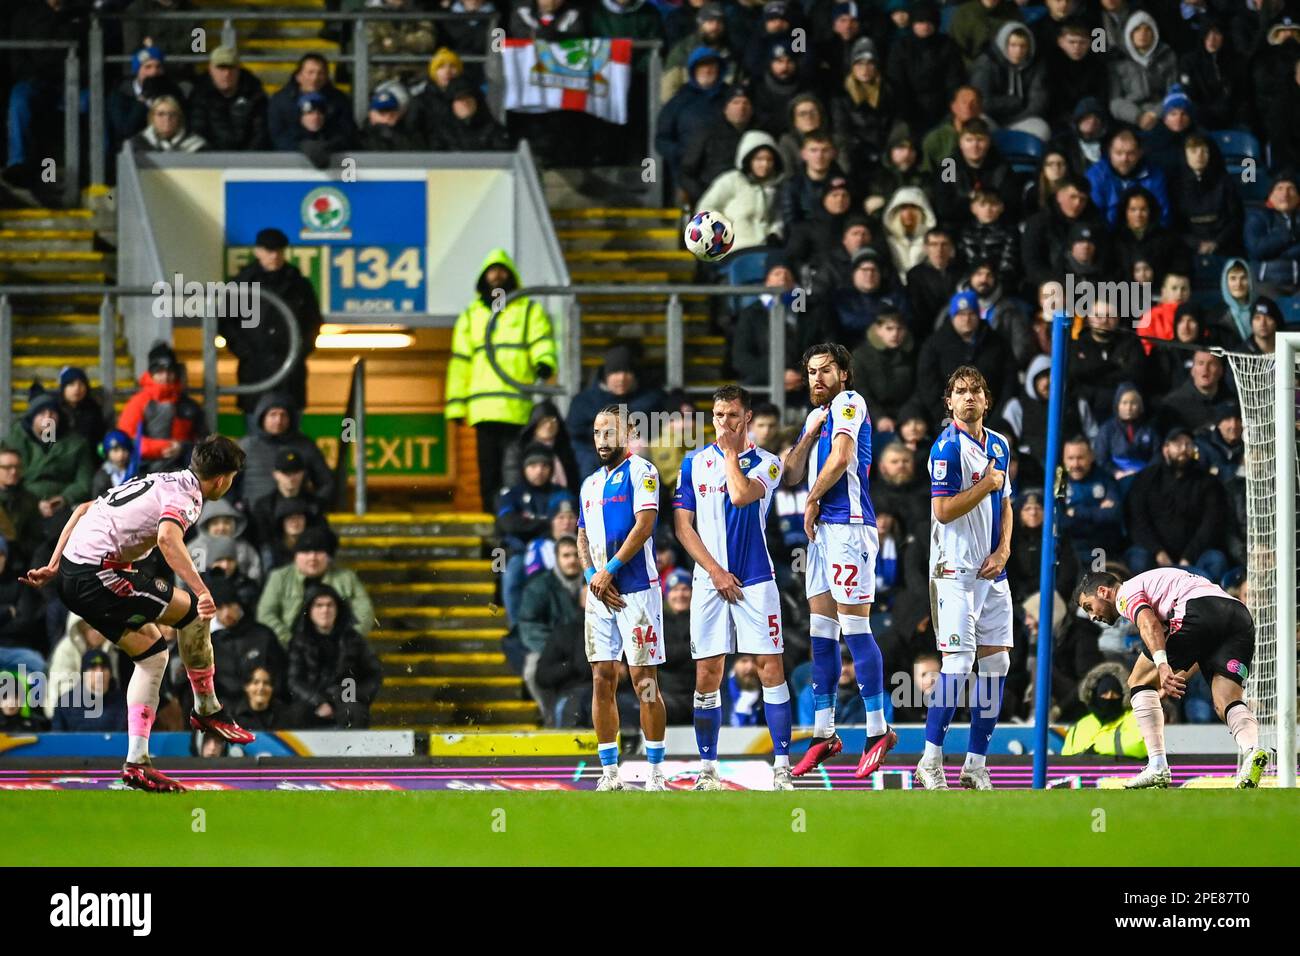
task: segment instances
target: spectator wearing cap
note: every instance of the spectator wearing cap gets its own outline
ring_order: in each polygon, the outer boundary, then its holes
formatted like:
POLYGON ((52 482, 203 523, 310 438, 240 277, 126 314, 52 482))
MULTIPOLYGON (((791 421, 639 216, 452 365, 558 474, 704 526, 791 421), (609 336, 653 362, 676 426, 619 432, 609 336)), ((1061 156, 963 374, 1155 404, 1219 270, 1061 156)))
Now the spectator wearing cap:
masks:
POLYGON ((687 143, 711 125, 720 111, 724 89, 722 81, 722 60, 716 50, 706 45, 694 49, 686 61, 687 82, 661 108, 656 125, 655 143, 675 184, 680 176, 680 162, 687 143))
POLYGON ((434 151, 463 152, 502 151, 511 149, 511 141, 507 130, 494 120, 485 105, 479 88, 465 76, 453 81, 447 93, 451 103, 451 113, 434 124, 431 147, 434 151))
MULTIPOLYGON (((411 64, 383 64, 374 62, 377 57, 397 55, 430 55, 434 52, 436 31, 433 20, 371 20, 366 25, 366 35, 371 65, 371 89, 393 81, 408 85, 418 79, 418 70, 411 64)), ((382 7, 387 12, 414 12, 425 6, 410 0, 383 0, 382 7)))
POLYGON ((969 69, 976 59, 992 45, 993 50, 1000 47, 1003 36, 1001 30, 1010 22, 1019 22, 1022 18, 1019 6, 1012 0, 966 0, 958 5, 948 26, 948 33, 961 52, 965 65, 969 69))
POLYGON ((1167 419, 1195 433, 1205 426, 1214 424, 1218 406, 1227 401, 1236 401, 1235 390, 1225 379, 1224 359, 1206 350, 1194 352, 1189 379, 1164 397, 1163 412, 1167 419))
POLYGON ((545 726, 555 726, 555 687, 541 685, 537 679, 538 665, 549 641, 555 635, 583 627, 583 611, 578 597, 584 589, 583 571, 575 537, 571 534, 560 537, 553 542, 554 561, 550 567, 531 576, 523 587, 518 609, 516 631, 524 653, 522 675, 532 697, 539 705, 545 726))
POLYGON ((656 676, 660 692, 663 696, 668 723, 672 725, 690 724, 693 720, 696 669, 691 650, 691 598, 693 590, 691 572, 678 568, 663 576, 663 628, 665 663, 658 668, 656 676))
POLYGON ((342 729, 366 729, 369 725, 371 704, 382 686, 382 666, 361 629, 348 600, 329 584, 315 583, 306 590, 302 611, 295 622, 288 648, 288 680, 297 713, 295 727, 335 727, 342 729))
POLYGON ((1077 105, 1087 97, 1104 104, 1109 101, 1109 77, 1104 54, 1092 51, 1091 27, 1083 17, 1070 16, 1060 24, 1053 47, 1048 50, 1045 62, 1049 93, 1049 122, 1054 129, 1069 125, 1077 105))
POLYGON ((504 452, 529 420, 533 405, 530 396, 514 384, 549 379, 559 364, 550 318, 540 302, 523 296, 501 306, 502 297, 521 286, 518 270, 505 248, 495 248, 485 257, 475 280, 475 297, 455 321, 445 387, 445 416, 450 420, 460 420, 475 429, 482 510, 490 511, 503 485, 501 480, 504 452), (487 359, 486 338, 491 323, 496 363, 510 378, 503 378, 487 359))
POLYGON ((1276 346, 1275 337, 1277 332, 1285 324, 1280 308, 1272 298, 1260 295, 1255 301, 1251 314, 1251 333, 1244 343, 1246 351, 1254 354, 1265 355, 1274 355, 1276 346))
POLYGON ((576 494, 582 480, 574 452, 573 442, 558 407, 547 398, 534 405, 528 421, 519 435, 504 451, 502 469, 502 484, 509 488, 524 481, 522 463, 524 452, 534 445, 540 445, 552 451, 552 481, 576 494))
POLYGON ((1300 217, 1296 214, 1300 205, 1300 193, 1297 189, 1297 176, 1290 170, 1280 170, 1273 178, 1266 205, 1259 208, 1250 208, 1247 213, 1244 234, 1245 245, 1256 279, 1263 283, 1274 285, 1278 290, 1288 292, 1300 285, 1300 217))
POLYGON ((1226 19, 1214 13, 1200 18, 1200 33, 1185 44, 1175 44, 1179 52, 1179 79, 1186 86, 1188 95, 1199 105, 1202 123, 1209 129, 1228 128, 1241 120, 1241 103, 1248 102, 1249 78, 1242 49, 1235 48, 1228 41, 1226 19))
POLYGON ((881 313, 905 315, 907 308, 906 299, 893 280, 887 259, 872 247, 864 247, 853 257, 851 284, 832 293, 829 309, 831 337, 852 351, 863 341, 867 331, 881 313))
POLYGON ((139 379, 139 390, 129 398, 118 419, 117 428, 132 438, 139 448, 141 473, 175 470, 187 466, 194 445, 208 433, 202 407, 188 395, 185 380, 185 370, 171 347, 160 340, 148 352, 148 368, 139 379))
POLYGON ((254 506, 269 494, 278 492, 282 482, 285 487, 298 486, 293 493, 306 495, 322 512, 332 507, 335 488, 333 477, 314 441, 300 430, 301 411, 286 392, 272 392, 262 396, 254 410, 249 433, 239 442, 247 457, 242 475, 242 499, 254 506), (275 474, 281 466, 306 473, 304 480, 281 479, 275 474))
POLYGON ((1229 400, 1219 404, 1210 423, 1194 435, 1200 462, 1208 472, 1226 485, 1234 479, 1243 465, 1245 448, 1243 436, 1243 424, 1239 405, 1235 401, 1229 400))
POLYGON ((314 517, 314 505, 302 496, 286 497, 274 496, 272 503, 273 509, 270 522, 270 529, 263 538, 259 554, 264 569, 268 571, 291 562, 298 538, 309 525, 327 527, 320 519, 314 517))
POLYGON ((157 152, 195 153, 207 149, 207 144, 203 137, 193 133, 186 126, 184 107, 179 99, 170 95, 161 95, 150 99, 148 106, 148 122, 143 131, 130 138, 127 145, 137 153, 157 152))
POLYGON ((734 168, 736 153, 743 135, 754 128, 754 110, 749 87, 738 85, 728 89, 723 96, 722 112, 708 126, 693 134, 685 146, 680 163, 679 191, 678 198, 693 208, 700 208, 699 198, 718 177, 734 168))
POLYGON ((949 304, 947 320, 927 339, 920 352, 917 370, 918 394, 932 420, 937 422, 944 418, 943 385, 954 370, 963 365, 972 365, 979 369, 989 384, 995 403, 1013 395, 1017 380, 1016 366, 1008 345, 999 333, 981 319, 977 292, 968 289, 955 294, 949 304))
MULTIPOLYGON (((1047 121, 1049 98, 1045 69, 1032 32, 1027 26, 1017 22, 1003 22, 986 48, 973 63, 970 83, 981 93, 986 116, 1003 127, 1028 133, 1043 141, 1050 139, 1051 131, 1047 121)), ((969 0, 982 8, 981 0, 969 0)), ((1003 3, 1014 8, 1015 3, 1003 3)))
POLYGON ((167 75, 164 51, 156 45, 147 45, 135 50, 131 60, 131 74, 109 93, 106 104, 106 115, 109 140, 114 155, 133 137, 145 130, 150 121, 150 106, 156 98, 166 95, 173 97, 179 105, 186 100, 181 88, 167 75))
POLYGON ((122 430, 115 428, 105 434, 100 445, 100 449, 105 461, 96 473, 92 482, 91 497, 98 498, 110 489, 124 483, 134 477, 138 464, 135 445, 131 438, 122 430))
POLYGON ((891 196, 882 216, 882 221, 890 255, 896 275, 904 276, 925 258, 925 235, 938 224, 928 198, 922 189, 914 187, 902 187, 891 196))
POLYGON ((205 501, 200 517, 195 523, 195 532, 188 542, 189 552, 196 567, 202 572, 208 565, 208 553, 214 540, 223 538, 233 540, 236 546, 236 555, 239 567, 255 581, 260 581, 262 577, 261 563, 256 550, 243 536, 248 526, 248 520, 244 514, 235 508, 228 498, 205 501))
POLYGON ((966 77, 960 50, 950 37, 939 32, 939 5, 932 0, 920 0, 912 6, 909 33, 897 39, 890 47, 887 73, 903 111, 902 117, 909 125, 911 134, 918 138, 940 121, 952 94, 966 77))
MULTIPOLYGON (((299 410, 306 408, 307 357, 313 352, 322 321, 317 295, 311 284, 287 258, 288 237, 278 227, 260 229, 255 238, 252 260, 235 275, 237 283, 257 283, 283 299, 299 329, 300 351, 287 376, 276 387, 287 394, 299 410)), ((290 353, 289 332, 277 311, 264 307, 261 321, 249 328, 239 316, 224 316, 218 319, 218 328, 227 348, 237 359, 237 382, 245 385, 265 382, 281 367, 290 353)), ((237 404, 246 414, 252 412, 261 399, 257 393, 237 396, 237 404)))
MULTIPOLYGON (((222 576, 213 575, 206 581, 216 609, 211 631, 217 693, 221 699, 234 702, 242 698, 244 685, 248 683, 257 669, 265 669, 270 675, 275 686, 285 686, 288 666, 287 654, 272 630, 258 623, 233 582, 222 576)), ((182 697, 182 711, 186 709, 182 697)), ((188 688, 188 681, 184 681, 184 687, 188 688)))
POLYGON ((434 52, 427 67, 427 80, 411 88, 413 99, 410 105, 408 120, 427 140, 432 138, 434 126, 451 113, 451 104, 448 94, 452 81, 465 74, 465 66, 459 55, 449 48, 443 47, 434 52))
POLYGON ((510 622, 518 622, 519 605, 525 580, 526 553, 533 540, 546 537, 550 530, 552 505, 560 500, 577 501, 573 493, 553 482, 553 455, 550 448, 537 444, 527 449, 522 459, 524 482, 502 490, 498 496, 495 511, 497 531, 503 539, 507 550, 507 560, 503 580, 503 600, 510 622))
POLYGON ((366 122, 359 135, 359 148, 366 151, 393 152, 423 150, 427 145, 425 138, 422 134, 403 121, 405 115, 405 107, 395 87, 389 87, 382 89, 377 89, 371 97, 366 122))
MULTIPOLYGON (((738 315, 735 331, 731 338, 731 364, 740 383, 749 386, 767 385, 770 381, 768 336, 771 309, 776 306, 778 298, 765 292, 758 300, 745 306, 738 315)), ((822 340, 821 311, 814 308, 800 315, 792 310, 786 301, 785 389, 788 395, 797 395, 806 388, 805 375, 799 359, 807 348, 822 340)), ((793 291, 796 281, 796 276, 788 260, 781 252, 774 250, 766 258, 764 284, 793 291)))
POLYGON ((851 213, 840 218, 838 234, 831 234, 832 222, 826 221, 819 229, 808 229, 801 225, 791 232, 792 240, 802 237, 806 240, 801 246, 792 241, 787 244, 786 257, 804 286, 809 289, 813 302, 822 302, 833 289, 850 285, 853 270, 852 259, 860 249, 874 244, 872 221, 860 213, 851 213))
POLYGON ((1107 135, 1109 118, 1101 101, 1093 97, 1084 97, 1076 105, 1064 124, 1064 128, 1053 138, 1050 148, 1059 151, 1065 156, 1070 171, 1082 176, 1095 163, 1101 159, 1104 143, 1107 135))
MULTIPOLYGON (((232 584, 246 609, 251 609, 256 607, 262 588, 260 583, 248 575, 240 566, 239 560, 240 550, 236 539, 228 537, 211 537, 205 555, 206 560, 205 581, 209 578, 223 578, 232 584)), ((279 561, 264 567, 267 572, 292 560, 293 553, 291 548, 288 557, 285 561, 279 561)))
POLYGON ((1115 478, 1125 492, 1133 477, 1160 454, 1160 435, 1151 419, 1147 416, 1144 400, 1138 386, 1129 380, 1116 387, 1112 407, 1113 415, 1102 424, 1092 445, 1100 466, 1115 478))
POLYGON ((1101 228, 1100 218, 1091 206, 1090 187, 1088 180, 1072 172, 1066 176, 1049 201, 1047 208, 1033 214, 1026 220, 1021 241, 1021 253, 1024 278, 1035 288, 1055 280, 1061 271, 1061 252, 1067 244, 1071 231, 1076 224, 1086 223, 1101 228))
POLYGON ((998 263, 990 259, 976 259, 971 266, 967 280, 963 285, 977 294, 981 316, 986 323, 1001 335, 1010 348, 1018 366, 1026 366, 1032 358, 1040 352, 1030 319, 1025 310, 1003 285, 998 270, 998 263))
POLYGON ((54 713, 51 729, 56 732, 97 733, 118 733, 127 731, 127 712, 126 697, 114 678, 111 659, 104 649, 87 650, 81 660, 81 687, 69 690, 60 697, 54 713))
POLYGON ((90 392, 90 381, 84 369, 77 366, 65 366, 60 372, 58 380, 61 412, 68 421, 70 428, 83 436, 92 449, 98 447, 104 436, 106 425, 105 414, 99 402, 90 392))
POLYGON ((736 149, 735 168, 719 176, 699 199, 699 207, 719 212, 733 223, 736 250, 765 245, 769 237, 779 235, 782 230, 777 197, 785 166, 775 142, 768 133, 758 130, 749 130, 741 139, 736 149))
POLYGON ((189 101, 189 129, 205 140, 209 149, 220 151, 254 151, 269 150, 270 144, 267 115, 268 100, 259 78, 241 66, 236 48, 222 45, 212 51, 206 72, 198 78, 189 101))
POLYGON ((963 85, 955 90, 948 105, 948 114, 944 121, 926 133, 921 145, 922 169, 931 173, 939 172, 943 161, 957 150, 961 133, 969 123, 982 118, 984 111, 982 93, 973 86, 963 85))
POLYGON ((727 29, 725 12, 721 3, 710 0, 700 6, 695 18, 695 29, 688 35, 679 39, 671 46, 665 59, 660 89, 660 101, 667 103, 688 79, 687 65, 691 55, 697 49, 703 47, 713 50, 719 58, 721 81, 729 86, 734 83, 737 73, 737 53, 727 29))
POLYGON ((346 124, 331 117, 328 108, 328 99, 321 91, 301 93, 298 99, 299 123, 297 147, 317 169, 325 169, 330 165, 332 155, 352 147, 357 142, 357 132, 354 124, 346 124))
POLYGON ((1142 136, 1143 148, 1148 161, 1153 163, 1164 171, 1168 180, 1172 182, 1184 161, 1184 148, 1188 138, 1201 132, 1196 123, 1198 111, 1182 85, 1174 84, 1162 101, 1159 123, 1142 136))
POLYGON ((1088 169, 1086 175, 1091 187, 1091 198, 1109 226, 1114 227, 1119 218, 1121 197, 1134 186, 1142 186, 1154 196, 1160 211, 1158 220, 1161 225, 1170 225, 1171 211, 1166 177, 1162 170, 1145 159, 1138 136, 1129 128, 1121 128, 1110 139, 1106 147, 1106 156, 1088 169))
POLYGON ((1129 15, 1124 25, 1120 52, 1110 62, 1110 112, 1119 121, 1136 125, 1143 130, 1151 130, 1159 123, 1165 94, 1178 80, 1177 55, 1167 44, 1161 42, 1159 27, 1153 15, 1138 9, 1129 15))
POLYGON ((1105 232, 1092 223, 1080 222, 1074 224, 1067 235, 1066 243, 1060 253, 1059 272, 1055 278, 1064 288, 1070 275, 1077 282, 1081 280, 1100 282, 1112 278, 1109 262, 1109 247, 1105 232))
POLYGON ((872 169, 886 153, 889 135, 897 120, 901 108, 891 82, 886 79, 876 45, 870 37, 863 36, 857 39, 850 48, 848 69, 831 100, 832 125, 839 140, 839 152, 846 157, 848 167, 860 171, 872 169))
POLYGON ((794 30, 797 13, 786 0, 768 0, 762 4, 761 21, 749 39, 744 51, 743 62, 747 75, 757 77, 764 72, 771 60, 772 51, 776 45, 782 46, 801 70, 799 47, 795 42, 794 30))
POLYGON ((1134 574, 1156 567, 1182 567, 1218 582, 1227 568, 1226 548, 1228 503, 1222 484, 1198 464, 1192 431, 1177 425, 1165 435, 1160 458, 1145 468, 1134 481, 1125 498, 1125 517, 1131 546, 1125 555, 1125 563, 1134 574))
POLYGON ((17 452, 21 459, 22 486, 37 498, 40 516, 50 525, 46 530, 58 530, 52 527, 66 511, 89 499, 95 466, 93 453, 83 437, 72 429, 60 411, 58 395, 48 392, 41 392, 31 397, 26 413, 12 425, 6 444, 7 448, 17 452))
POLYGON ((993 192, 1000 196, 1009 217, 1015 219, 1019 214, 1023 185, 1020 178, 998 152, 992 141, 991 129, 983 119, 975 118, 966 123, 958 136, 957 149, 951 154, 952 166, 936 168, 932 184, 935 212, 939 219, 947 228, 958 230, 971 220, 971 196, 978 191, 993 192))
POLYGON ((804 135, 800 151, 801 161, 798 168, 791 171, 780 190, 780 206, 781 220, 787 230, 792 230, 795 225, 814 216, 822 206, 823 196, 834 180, 846 179, 843 169, 836 163, 837 151, 830 134, 823 130, 804 135))
POLYGON ((1193 255, 1230 255, 1241 252, 1244 216, 1242 201, 1235 182, 1219 159, 1217 150, 1207 136, 1194 133, 1185 139, 1182 162, 1174 175, 1171 198, 1176 209, 1173 230, 1193 255))
POLYGON ((593 444, 593 428, 595 419, 600 409, 608 405, 626 406, 629 414, 638 412, 649 414, 665 410, 665 396, 660 389, 643 384, 639 379, 631 348, 626 345, 618 345, 608 350, 604 357, 598 379, 572 399, 566 421, 569 434, 573 439, 580 477, 579 482, 602 467, 593 444))
POLYGON ((308 586, 322 583, 332 588, 347 601, 353 612, 358 630, 367 636, 375 624, 373 605, 359 577, 352 570, 334 565, 336 540, 326 528, 307 528, 301 533, 295 546, 293 563, 276 569, 268 575, 257 608, 257 620, 273 630, 282 644, 287 647, 295 624, 303 610, 305 593, 308 586))
POLYGON ((304 110, 309 106, 313 112, 319 107, 323 114, 319 119, 309 121, 345 141, 357 133, 350 100, 331 82, 328 61, 319 53, 307 53, 300 58, 296 69, 289 81, 271 97, 268 106, 268 120, 272 146, 275 150, 295 152, 299 150, 301 141, 309 135, 303 120, 304 110), (303 96, 315 95, 304 103, 303 96))
POLYGON ((771 42, 768 59, 765 68, 753 81, 755 111, 758 126, 777 136, 783 135, 787 131, 791 115, 791 104, 795 98, 808 91, 809 84, 801 72, 797 56, 787 41, 779 39, 771 42))

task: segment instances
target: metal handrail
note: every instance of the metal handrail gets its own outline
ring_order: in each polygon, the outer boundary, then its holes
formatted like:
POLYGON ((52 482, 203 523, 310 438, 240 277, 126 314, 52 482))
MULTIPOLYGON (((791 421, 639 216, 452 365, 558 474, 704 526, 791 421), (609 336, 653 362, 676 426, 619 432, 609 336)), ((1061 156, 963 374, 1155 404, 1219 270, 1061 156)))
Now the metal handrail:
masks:
MULTIPOLYGON (((61 49, 66 50, 64 65, 64 143, 65 161, 62 173, 64 180, 64 202, 69 208, 78 204, 80 184, 80 62, 77 41, 34 40, 24 41, 0 39, 0 50, 18 50, 61 49)), ((96 155, 96 150, 91 148, 92 156, 96 155)))
MULTIPOLYGON (((131 54, 105 56, 102 20, 137 21, 176 21, 199 24, 216 20, 222 21, 221 44, 238 48, 238 39, 234 26, 235 21, 273 21, 304 18, 302 7, 266 10, 205 10, 135 13, 129 12, 97 13, 92 17, 89 34, 91 100, 90 105, 90 132, 92 143, 104 143, 106 101, 103 88, 106 64, 131 62, 131 54)), ((464 62, 491 63, 493 34, 500 26, 500 12, 488 14, 405 11, 388 12, 367 10, 348 13, 310 10, 310 20, 355 23, 362 35, 369 20, 472 22, 486 20, 488 24, 488 46, 484 53, 461 55, 464 62)), ((367 42, 355 43, 352 52, 340 52, 329 57, 331 62, 351 64, 353 71, 352 94, 354 118, 359 119, 367 114, 370 91, 369 66, 373 63, 382 65, 427 62, 429 57, 416 54, 378 54, 372 57, 367 42)), ((106 158, 102 148, 91 150, 91 182, 98 184, 105 182, 106 158)), ((211 54, 178 53, 167 57, 174 63, 205 63, 211 54)), ((283 62, 286 57, 269 54, 246 56, 241 53, 240 58, 244 63, 283 62)))
MULTIPOLYGON (((582 295, 667 295, 669 299, 665 312, 666 332, 666 377, 669 387, 682 388, 684 339, 680 295, 704 295, 712 297, 727 297, 770 294, 776 299, 769 315, 769 344, 770 354, 769 383, 765 386, 750 386, 751 390, 767 392, 772 403, 777 406, 779 417, 784 416, 784 367, 786 339, 786 310, 779 297, 788 290, 781 287, 758 285, 723 286, 690 284, 604 284, 557 286, 525 286, 510 292, 500 299, 500 307, 493 310, 484 332, 484 347, 488 364, 506 384, 526 393, 551 396, 566 396, 574 393, 564 385, 526 384, 515 379, 505 372, 497 358, 493 335, 499 313, 512 302, 526 296, 537 298, 552 296, 576 297, 582 295)), ((579 381, 573 386, 573 391, 582 389, 579 381)), ((573 363, 581 368, 580 358, 573 363)))
MULTIPOLYGON (((353 435, 353 447, 355 480, 354 513, 358 516, 363 516, 367 512, 368 502, 366 471, 365 425, 366 421, 366 362, 364 357, 359 356, 354 359, 353 366, 350 409, 355 423, 353 435)), ((340 461, 344 453, 340 445, 339 453, 340 461)))
MULTIPOLYGON (((116 300, 121 298, 156 297, 160 293, 152 286, 134 286, 112 287, 84 284, 0 285, 0 360, 0 434, 7 434, 12 422, 12 311, 11 296, 72 295, 103 295, 99 313, 99 339, 101 386, 106 406, 111 407, 114 401, 116 378, 116 300)), ((269 303, 287 324, 290 341, 290 353, 279 369, 264 381, 245 385, 221 386, 217 383, 215 315, 210 307, 202 317, 205 411, 209 430, 216 432, 219 396, 251 394, 271 389, 289 374, 300 355, 302 336, 292 312, 286 302, 278 294, 258 286, 258 295, 269 303)))

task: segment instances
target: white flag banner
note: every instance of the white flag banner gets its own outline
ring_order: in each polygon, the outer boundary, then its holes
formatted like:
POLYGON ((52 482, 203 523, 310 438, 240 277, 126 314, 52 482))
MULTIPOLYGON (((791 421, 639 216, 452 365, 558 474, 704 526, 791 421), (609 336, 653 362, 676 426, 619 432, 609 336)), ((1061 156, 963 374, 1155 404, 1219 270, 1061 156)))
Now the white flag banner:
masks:
POLYGON ((553 42, 505 39, 502 53, 505 78, 504 109, 532 113, 566 110, 585 112, 612 123, 626 124, 632 45, 628 39, 592 38, 553 42))

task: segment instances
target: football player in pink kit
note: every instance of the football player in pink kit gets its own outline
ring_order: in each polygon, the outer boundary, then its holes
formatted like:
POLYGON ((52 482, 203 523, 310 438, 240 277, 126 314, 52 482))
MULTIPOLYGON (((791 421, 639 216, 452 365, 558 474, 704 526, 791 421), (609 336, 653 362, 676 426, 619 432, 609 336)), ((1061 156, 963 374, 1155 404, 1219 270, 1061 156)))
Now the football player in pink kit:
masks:
POLYGON ((1270 760, 1269 752, 1258 746, 1258 720, 1242 695, 1254 653, 1255 637, 1254 621, 1245 605, 1205 578, 1180 568, 1157 568, 1124 581, 1108 571, 1085 574, 1078 589, 1078 605, 1095 621, 1113 625, 1121 615, 1137 625, 1144 647, 1129 679, 1132 706, 1148 750, 1148 766, 1125 785, 1129 788, 1165 788, 1172 782, 1166 757, 1160 691, 1176 699, 1185 695, 1187 675, 1196 666, 1210 686, 1216 714, 1224 721, 1236 741, 1242 761, 1236 780, 1237 789, 1256 788, 1270 760))
POLYGON ((248 743, 256 738, 229 717, 215 695, 213 655, 208 622, 215 614, 214 603, 185 546, 183 536, 198 518, 205 500, 218 500, 229 490, 245 461, 245 454, 232 440, 215 434, 196 444, 189 469, 137 477, 74 509, 46 566, 29 571, 21 581, 37 589, 57 577, 57 588, 65 605, 116 644, 136 664, 127 689, 129 744, 121 779, 128 787, 153 792, 177 792, 187 788, 152 768, 147 745, 170 652, 157 624, 176 627, 179 649, 196 699, 190 726, 233 743, 248 743), (132 565, 157 547, 189 591, 135 570, 132 565))

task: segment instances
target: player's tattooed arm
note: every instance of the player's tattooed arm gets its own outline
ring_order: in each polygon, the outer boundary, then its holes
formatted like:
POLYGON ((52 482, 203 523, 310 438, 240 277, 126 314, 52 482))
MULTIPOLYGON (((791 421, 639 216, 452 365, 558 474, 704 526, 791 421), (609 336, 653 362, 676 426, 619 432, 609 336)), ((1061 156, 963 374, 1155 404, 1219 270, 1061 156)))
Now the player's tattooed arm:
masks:
POLYGON ((187 587, 198 603, 199 616, 205 620, 213 617, 215 610, 208 589, 202 580, 184 543, 184 533, 177 522, 168 520, 160 523, 158 534, 158 547, 165 561, 180 578, 187 587))
POLYGON ((590 555, 589 544, 585 528, 579 528, 577 536, 577 546, 584 571, 589 568, 593 568, 594 565, 590 555))
POLYGON ((61 561, 61 555, 76 525, 88 510, 93 502, 84 502, 75 508, 65 525, 56 544, 48 563, 44 567, 33 569, 25 576, 20 578, 21 582, 37 588, 42 587, 57 574, 61 561))

